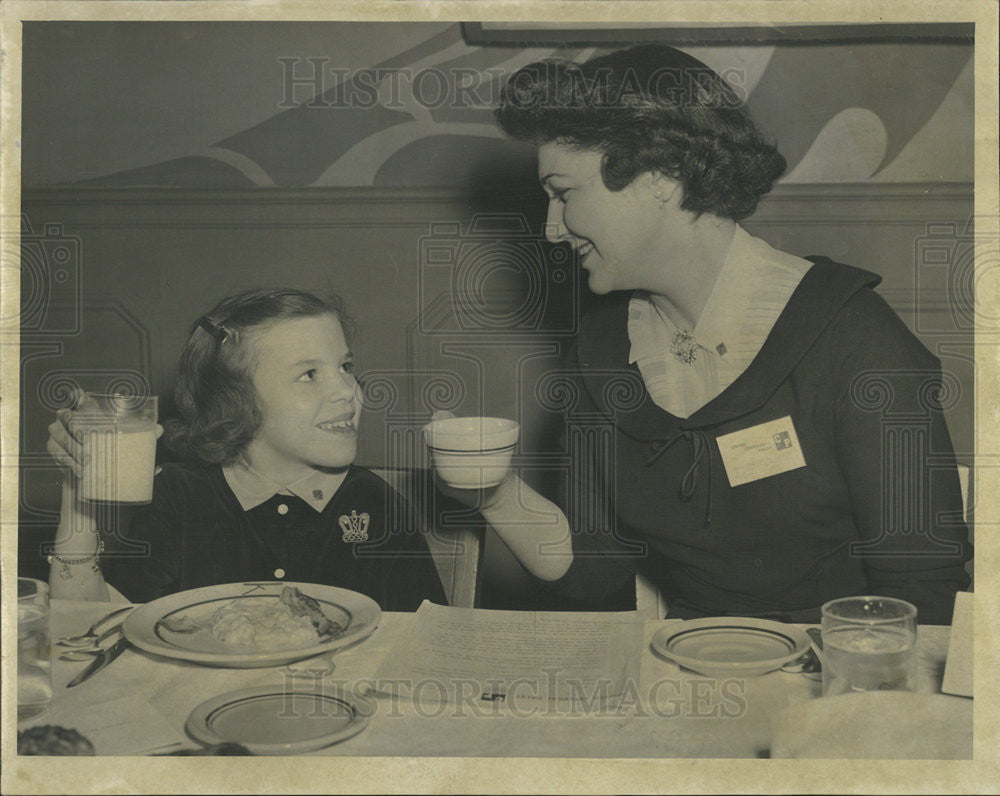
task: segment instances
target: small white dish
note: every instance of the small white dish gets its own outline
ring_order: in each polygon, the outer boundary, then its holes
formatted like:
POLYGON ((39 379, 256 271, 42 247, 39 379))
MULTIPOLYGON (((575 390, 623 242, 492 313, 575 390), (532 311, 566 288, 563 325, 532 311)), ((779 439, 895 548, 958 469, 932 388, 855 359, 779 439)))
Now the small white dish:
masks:
POLYGON ((488 417, 456 417, 433 421, 422 428, 425 442, 431 453, 435 468, 444 482, 455 488, 473 489, 494 486, 502 480, 508 471, 519 436, 520 426, 516 421, 504 418, 488 417))
POLYGON ((209 586, 168 595, 139 607, 129 615, 122 627, 123 635, 139 649, 157 655, 216 667, 249 668, 280 666, 319 655, 357 643, 375 631, 381 618, 381 609, 375 601, 365 595, 345 589, 318 584, 271 582, 248 582, 209 586), (345 628, 340 634, 307 646, 263 650, 234 648, 215 639, 208 628, 190 632, 171 631, 162 621, 181 614, 195 621, 209 618, 220 606, 237 599, 277 601, 284 586, 298 587, 303 593, 316 600, 327 617, 345 628))
POLYGON ((713 617, 685 621, 662 628, 654 634, 650 644, 655 653, 685 668, 706 676, 733 676, 756 677, 778 669, 785 664, 803 655, 810 647, 810 640, 807 634, 794 626, 770 620, 736 617, 713 617))
POLYGON ((207 745, 229 742, 241 744, 254 755, 288 755, 309 752, 343 741, 359 733, 365 728, 374 709, 372 702, 337 687, 316 686, 308 687, 274 685, 236 690, 212 698, 197 706, 188 717, 185 730, 194 738, 207 745))

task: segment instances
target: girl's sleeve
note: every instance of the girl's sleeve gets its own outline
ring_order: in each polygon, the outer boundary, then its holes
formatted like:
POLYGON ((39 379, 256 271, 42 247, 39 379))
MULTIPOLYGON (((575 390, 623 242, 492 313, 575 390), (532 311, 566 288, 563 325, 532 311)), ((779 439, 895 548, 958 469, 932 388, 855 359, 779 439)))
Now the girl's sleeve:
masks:
POLYGON ((387 514, 404 520, 391 532, 391 536, 381 544, 379 555, 384 557, 385 566, 381 568, 380 605, 385 611, 415 611, 425 599, 441 605, 449 604, 433 557, 424 536, 425 531, 410 503, 391 488, 386 487, 389 500, 396 505, 387 514))
POLYGON ((835 320, 831 337, 837 393, 835 427, 839 463, 848 486, 859 537, 850 553, 863 559, 872 593, 906 599, 918 607, 918 622, 932 624, 950 623, 955 592, 967 588, 970 581, 964 565, 972 557, 954 453, 939 398, 943 394, 940 362, 919 342, 885 302, 872 291, 864 291, 849 302, 835 320))

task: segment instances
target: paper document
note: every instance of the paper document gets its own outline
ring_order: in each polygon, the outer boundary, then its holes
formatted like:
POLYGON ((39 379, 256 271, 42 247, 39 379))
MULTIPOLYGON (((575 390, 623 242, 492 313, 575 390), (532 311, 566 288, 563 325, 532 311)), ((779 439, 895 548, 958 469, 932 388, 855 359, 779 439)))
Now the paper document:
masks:
POLYGON ((943 693, 969 697, 973 697, 973 641, 974 637, 973 616, 973 607, 974 595, 970 592, 957 592, 951 626, 948 651, 942 686, 943 693))
POLYGON ((389 652, 379 670, 373 690, 419 700, 455 701, 473 699, 489 701, 552 700, 582 701, 592 704, 610 704, 637 685, 645 624, 639 612, 603 612, 587 613, 508 611, 443 607, 425 601, 417 612, 409 633, 389 652))

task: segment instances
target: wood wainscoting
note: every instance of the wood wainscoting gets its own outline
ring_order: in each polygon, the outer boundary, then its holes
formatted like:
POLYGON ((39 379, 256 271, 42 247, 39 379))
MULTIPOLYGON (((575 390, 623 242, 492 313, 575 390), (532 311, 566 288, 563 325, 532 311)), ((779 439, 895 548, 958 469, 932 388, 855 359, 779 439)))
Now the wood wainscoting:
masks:
MULTIPOLYGON (((175 366, 189 323, 229 290, 280 284, 341 294, 359 329, 355 346, 369 401, 358 462, 372 466, 404 466, 423 462, 418 428, 434 408, 520 417, 523 428, 522 452, 540 482, 553 475, 544 451, 551 441, 554 415, 538 402, 537 383, 557 362, 573 332, 578 303, 587 292, 565 256, 540 240, 539 194, 524 192, 525 217, 513 212, 520 188, 478 193, 447 189, 263 189, 227 191, 150 188, 116 189, 67 187, 24 190, 22 197, 22 237, 20 549, 22 572, 45 577, 41 547, 55 528, 59 476, 45 452, 46 426, 72 383, 96 391, 121 383, 148 385, 169 415, 175 366)), ((971 244, 972 184, 826 184, 778 186, 745 227, 778 247, 799 255, 821 254, 883 275, 881 293, 940 358, 956 394, 948 398, 948 416, 957 451, 967 459, 973 452, 973 361, 971 244)), ((500 607, 527 587, 499 541, 486 539, 486 587, 500 607)))

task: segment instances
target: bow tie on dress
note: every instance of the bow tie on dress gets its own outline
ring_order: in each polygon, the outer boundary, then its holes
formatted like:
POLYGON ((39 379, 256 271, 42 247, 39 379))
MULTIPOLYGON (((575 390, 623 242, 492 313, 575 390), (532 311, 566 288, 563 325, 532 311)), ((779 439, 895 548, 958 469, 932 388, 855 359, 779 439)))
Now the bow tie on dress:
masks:
POLYGON ((677 442, 682 439, 687 440, 691 447, 691 462, 680 481, 678 495, 681 501, 687 503, 692 499, 696 490, 699 471, 704 460, 707 471, 706 486, 706 506, 703 527, 707 527, 711 524, 713 479, 713 461, 710 437, 700 429, 682 429, 669 438, 653 441, 650 447, 651 454, 645 462, 645 466, 649 467, 677 442))

